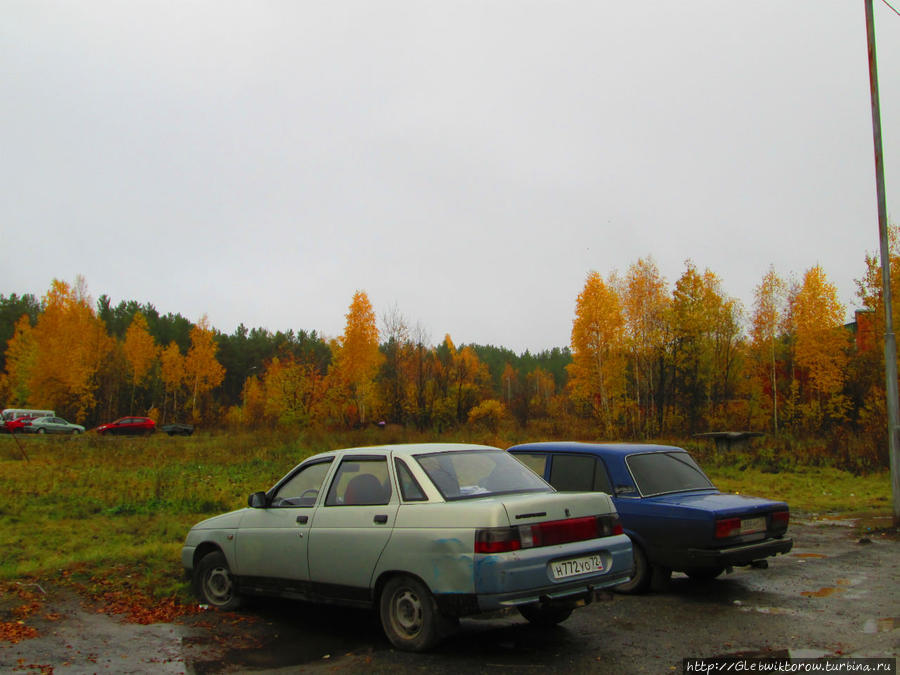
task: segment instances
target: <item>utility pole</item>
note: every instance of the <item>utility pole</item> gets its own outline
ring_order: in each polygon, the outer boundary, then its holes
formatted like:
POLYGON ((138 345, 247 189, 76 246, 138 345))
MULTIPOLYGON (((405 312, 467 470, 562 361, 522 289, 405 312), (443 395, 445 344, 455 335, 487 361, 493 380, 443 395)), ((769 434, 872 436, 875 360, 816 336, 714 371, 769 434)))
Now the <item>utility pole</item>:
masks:
POLYGON ((894 524, 900 527, 900 447, 897 436, 900 419, 898 412, 898 380, 896 340, 893 329, 892 304, 890 280, 890 254, 886 210, 879 94, 874 26, 873 0, 864 0, 865 4, 869 71, 875 157, 876 191, 877 195, 884 310, 885 314, 885 337, 884 341, 885 357, 886 399, 888 418, 888 430, 894 524))

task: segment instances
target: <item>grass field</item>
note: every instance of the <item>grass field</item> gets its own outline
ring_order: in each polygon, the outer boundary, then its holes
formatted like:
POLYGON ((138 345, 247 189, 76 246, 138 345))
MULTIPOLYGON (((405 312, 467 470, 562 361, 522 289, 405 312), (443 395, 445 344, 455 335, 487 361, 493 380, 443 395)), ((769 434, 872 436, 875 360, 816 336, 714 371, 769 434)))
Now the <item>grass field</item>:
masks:
MULTIPOLYGON (((406 434, 370 430, 337 436, 313 435, 302 437, 271 434, 199 434, 193 437, 105 438, 90 434, 80 437, 22 437, 21 448, 11 436, 0 436, 0 582, 70 580, 91 593, 116 589, 161 597, 189 598, 189 590, 180 566, 180 547, 189 527, 205 517, 244 506, 250 492, 268 489, 277 479, 310 454, 338 447, 431 440, 406 434)), ((721 490, 784 499, 795 511, 823 514, 857 514, 890 511, 890 485, 887 471, 859 477, 832 468, 794 467, 790 472, 767 473, 753 467, 732 465, 719 459, 706 469, 721 490)), ((480 442, 504 446, 520 439, 474 438, 470 436, 443 440, 480 442)))

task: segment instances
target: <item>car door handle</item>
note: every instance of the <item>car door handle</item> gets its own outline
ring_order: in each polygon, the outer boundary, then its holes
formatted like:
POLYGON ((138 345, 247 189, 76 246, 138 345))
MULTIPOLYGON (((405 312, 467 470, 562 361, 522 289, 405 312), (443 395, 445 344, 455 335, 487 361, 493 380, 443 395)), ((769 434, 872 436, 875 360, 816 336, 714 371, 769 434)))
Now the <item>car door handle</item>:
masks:
POLYGON ((296 518, 296 522, 300 524, 306 524, 308 521, 308 516, 306 515, 298 515, 296 518))
POLYGON ((383 524, 387 523, 388 519, 388 515, 375 515, 374 518, 374 522, 379 524, 383 524))

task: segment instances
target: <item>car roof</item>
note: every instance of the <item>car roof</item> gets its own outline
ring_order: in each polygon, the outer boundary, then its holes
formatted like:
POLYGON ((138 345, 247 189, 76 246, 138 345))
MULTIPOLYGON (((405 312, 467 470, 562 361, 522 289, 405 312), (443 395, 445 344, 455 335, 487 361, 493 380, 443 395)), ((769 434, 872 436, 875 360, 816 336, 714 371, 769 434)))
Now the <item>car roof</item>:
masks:
POLYGON ((456 443, 421 443, 417 444, 392 444, 347 448, 319 453, 308 459, 314 459, 327 456, 362 455, 373 453, 389 452, 396 456, 410 456, 434 452, 458 452, 476 450, 484 450, 503 451, 499 448, 485 445, 456 443))
POLYGON ((593 454, 624 455, 659 452, 687 452, 683 448, 667 445, 643 443, 593 443, 569 441, 554 442, 552 441, 521 444, 509 448, 510 451, 536 450, 593 454))

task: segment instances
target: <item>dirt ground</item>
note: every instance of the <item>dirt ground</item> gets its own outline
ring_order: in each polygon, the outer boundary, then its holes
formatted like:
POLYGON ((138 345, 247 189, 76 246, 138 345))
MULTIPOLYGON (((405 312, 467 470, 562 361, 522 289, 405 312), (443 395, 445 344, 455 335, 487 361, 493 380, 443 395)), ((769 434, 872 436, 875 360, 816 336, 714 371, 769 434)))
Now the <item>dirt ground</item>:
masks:
POLYGON ((259 601, 240 613, 201 612, 174 623, 138 625, 99 612, 68 591, 51 588, 31 588, 27 591, 40 599, 40 609, 23 621, 23 632, 37 632, 16 642, 0 641, 0 671, 14 673, 202 673, 377 672, 482 673, 555 671, 560 672, 681 673, 682 658, 732 655, 896 657, 900 648, 900 541, 886 519, 868 520, 869 530, 854 519, 817 519, 798 517, 788 532, 796 541, 792 553, 772 559, 768 570, 743 569, 703 585, 676 574, 666 590, 639 597, 615 595, 575 612, 567 622, 553 629, 535 628, 515 614, 498 618, 462 620, 460 630, 427 655, 394 651, 379 629, 374 613, 283 601, 259 601))

